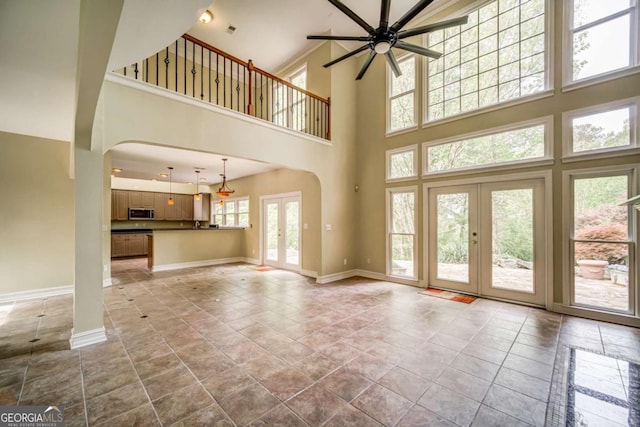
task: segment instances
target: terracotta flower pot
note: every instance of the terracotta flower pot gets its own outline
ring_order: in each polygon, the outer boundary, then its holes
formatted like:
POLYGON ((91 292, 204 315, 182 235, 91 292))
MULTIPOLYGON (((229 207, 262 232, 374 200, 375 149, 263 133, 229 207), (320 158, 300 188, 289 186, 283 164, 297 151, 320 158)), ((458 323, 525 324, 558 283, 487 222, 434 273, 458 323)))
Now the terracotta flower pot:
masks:
POLYGON ((604 280, 605 267, 608 265, 608 261, 594 260, 578 260, 577 262, 580 268, 580 273, 584 279, 604 280))

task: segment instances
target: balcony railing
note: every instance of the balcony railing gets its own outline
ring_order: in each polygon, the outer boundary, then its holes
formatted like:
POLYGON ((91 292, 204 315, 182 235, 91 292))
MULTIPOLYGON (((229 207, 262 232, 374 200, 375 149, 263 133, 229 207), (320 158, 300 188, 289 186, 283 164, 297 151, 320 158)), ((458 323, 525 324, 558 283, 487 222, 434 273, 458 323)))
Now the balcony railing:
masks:
POLYGON ((118 70, 116 72, 135 79, 167 89, 289 128, 325 139, 330 140, 330 99, 321 97, 254 66, 251 60, 246 62, 201 41, 189 35, 185 34, 174 43, 153 56, 118 70))

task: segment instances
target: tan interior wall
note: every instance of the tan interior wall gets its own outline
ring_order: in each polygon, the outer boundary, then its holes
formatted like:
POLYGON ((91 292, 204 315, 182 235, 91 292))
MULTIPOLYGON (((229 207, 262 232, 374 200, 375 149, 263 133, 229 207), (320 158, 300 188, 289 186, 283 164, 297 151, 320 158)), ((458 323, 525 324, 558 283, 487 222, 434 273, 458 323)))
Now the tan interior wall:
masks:
POLYGON ((153 237, 153 252, 154 266, 168 265, 213 260, 219 260, 244 256, 245 248, 243 234, 243 230, 175 230, 171 231, 155 231, 153 237))
POLYGON ((74 183, 69 177, 69 143, 65 142, 1 132, 0 140, 0 207, 0 294, 74 285, 74 183))
MULTIPOLYGON (((244 231, 246 253, 245 257, 253 259, 260 259, 260 235, 262 228, 260 221, 260 197, 265 196, 300 191, 302 195, 302 211, 301 224, 307 224, 307 229, 302 229, 302 269, 315 272, 319 271, 320 267, 321 251, 320 238, 321 234, 320 201, 320 185, 318 179, 312 173, 285 169, 276 170, 251 176, 229 182, 230 186, 235 190, 234 197, 249 197, 251 226, 244 231)), ((214 193, 213 197, 214 203, 218 200, 214 193)))

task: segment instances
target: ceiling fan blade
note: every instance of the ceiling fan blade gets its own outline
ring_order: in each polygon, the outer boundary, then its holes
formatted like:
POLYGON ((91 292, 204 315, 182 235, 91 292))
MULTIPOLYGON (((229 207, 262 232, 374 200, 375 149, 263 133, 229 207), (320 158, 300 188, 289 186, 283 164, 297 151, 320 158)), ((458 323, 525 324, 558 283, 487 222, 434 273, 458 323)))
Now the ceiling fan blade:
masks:
POLYGON ((402 75, 399 65, 395 56, 391 50, 389 50, 385 55, 386 58, 396 78, 402 75))
POLYGON ((390 30, 395 31, 399 30, 416 16, 423 10, 435 0, 420 0, 417 4, 413 6, 410 10, 390 27, 390 30))
POLYGON ((442 53, 438 52, 415 45, 411 44, 401 41, 397 41, 394 47, 398 48, 412 52, 432 58, 437 59, 441 57, 442 53))
POLYGON ((379 27, 382 28, 387 28, 389 23, 388 22, 390 10, 390 6, 391 0, 382 0, 381 3, 381 10, 379 27))
POLYGON ((345 5, 339 0, 329 0, 330 4, 331 3, 364 29, 370 34, 373 34, 375 31, 375 29, 345 5))
POLYGON ((355 41, 361 41, 365 42, 370 41, 370 37, 364 36, 334 36, 312 35, 308 35, 307 38, 309 40, 332 40, 355 41))
POLYGON ((398 39, 401 39, 412 36, 422 34, 460 25, 465 25, 468 21, 468 16, 463 16, 465 17, 456 18, 435 23, 411 29, 398 32, 398 39))
POLYGON ((359 48, 344 55, 336 59, 335 59, 328 63, 322 66, 326 68, 331 66, 341 61, 359 53, 365 50, 370 48, 368 44, 365 44, 359 48))
POLYGON ((376 52, 372 50, 369 56, 363 65, 361 69, 356 78, 356 80, 361 80, 363 76, 364 75, 371 64, 376 55, 376 52))

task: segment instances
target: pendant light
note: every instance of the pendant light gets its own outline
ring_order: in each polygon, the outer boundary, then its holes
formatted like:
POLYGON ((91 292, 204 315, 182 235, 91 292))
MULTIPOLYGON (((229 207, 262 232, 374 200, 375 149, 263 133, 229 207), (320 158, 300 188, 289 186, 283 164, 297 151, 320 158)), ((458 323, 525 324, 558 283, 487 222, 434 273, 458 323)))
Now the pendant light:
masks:
POLYGON ((196 170, 196 186, 197 186, 196 190, 196 194, 194 195, 194 199, 197 201, 201 200, 201 196, 202 197, 199 191, 199 178, 200 170, 196 170))
POLYGON ((169 171, 170 187, 170 196, 167 203, 169 204, 167 205, 174 205, 174 200, 172 196, 172 173, 173 167, 168 167, 169 171))
POLYGON ((231 189, 227 186, 226 181, 226 161, 229 159, 224 158, 222 159, 223 163, 223 174, 219 175, 223 178, 221 185, 216 193, 219 197, 224 198, 228 197, 236 191, 231 189))

